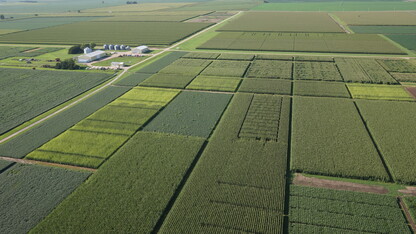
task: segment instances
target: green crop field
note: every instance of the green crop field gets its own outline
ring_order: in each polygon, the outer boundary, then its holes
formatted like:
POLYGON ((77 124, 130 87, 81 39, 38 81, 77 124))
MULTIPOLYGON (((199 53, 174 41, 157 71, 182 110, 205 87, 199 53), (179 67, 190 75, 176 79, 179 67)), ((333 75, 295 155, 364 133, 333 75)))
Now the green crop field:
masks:
POLYGON ((347 88, 345 84, 336 82, 322 82, 302 81, 295 81, 294 84, 294 90, 293 88, 294 95, 305 96, 309 96, 332 97, 343 97, 348 98, 351 96, 350 95, 347 88))
POLYGON ((355 33, 370 34, 416 34, 416 26, 372 26, 364 25, 362 26, 349 26, 349 28, 353 30, 355 33))
POLYGON ((28 50, 37 49, 33 47, 24 47, 0 46, 0 59, 5 59, 5 58, 18 56, 20 54, 25 51, 30 51, 28 50))
POLYGON ((344 31, 327 13, 298 13, 276 12, 247 12, 241 16, 232 20, 231 22, 217 30, 220 31, 230 31, 253 32, 315 32, 324 33, 331 32, 344 33, 344 31))
POLYGON ((195 59, 216 59, 222 54, 214 53, 201 53, 195 52, 191 52, 183 56, 182 57, 182 58, 195 59))
POLYGON ((407 60, 394 60, 390 59, 390 60, 385 59, 383 60, 378 60, 379 63, 389 72, 408 73, 416 73, 416 64, 411 62, 407 60))
POLYGON ((344 99, 316 98, 304 97, 295 97, 293 105, 292 159, 291 170, 326 175, 359 178, 371 178, 383 180, 390 180, 376 149, 352 101, 344 99))
POLYGON ((382 155, 386 161, 387 166, 391 169, 391 173, 394 179, 399 182, 415 184, 416 178, 414 171, 415 158, 413 157, 415 150, 415 140, 414 129, 416 125, 414 116, 416 108, 415 107, 416 103, 383 101, 374 101, 360 100, 356 102, 365 120, 372 135, 380 150, 382 155))
POLYGON ((255 56, 254 55, 246 54, 230 54, 226 53, 228 54, 222 54, 216 59, 223 60, 238 60, 247 61, 251 61, 253 60, 255 56))
POLYGON ((166 67, 161 70, 160 69, 160 73, 172 74, 183 75, 195 76, 201 73, 205 68, 211 64, 211 61, 207 60, 195 59, 180 59, 173 62, 173 63, 166 67))
POLYGON ((208 138, 229 102, 231 95, 227 94, 217 94, 194 92, 183 92, 175 99, 143 129, 147 131, 161 132, 202 137, 208 138))
POLYGON ((380 36, 371 34, 346 34, 336 33, 332 34, 304 33, 270 33, 236 32, 222 32, 198 47, 198 49, 241 50, 268 51, 306 52, 335 53, 358 53, 391 54, 405 54, 405 52, 380 36))
POLYGON ((400 207, 395 197, 365 193, 361 193, 308 187, 292 186, 290 187, 289 229, 290 233, 359 233, 366 232, 411 233, 409 227, 400 207))
POLYGON ((275 78, 288 79, 292 79, 292 62, 288 61, 270 60, 256 60, 249 68, 247 72, 247 77, 252 78, 275 78))
POLYGON ((391 73, 392 75, 397 81, 402 82, 416 82, 416 73, 391 73))
POLYGON ((270 95, 236 94, 218 126, 200 159, 167 217, 160 230, 161 233, 169 233, 173 230, 178 233, 205 233, 234 232, 234 230, 250 230, 250 232, 273 233, 283 233, 283 218, 285 187, 285 180, 287 153, 286 144, 288 140, 289 112, 289 99, 270 95), (245 125, 248 120, 245 116, 247 111, 261 115, 263 110, 272 113, 280 113, 280 123, 273 122, 273 126, 278 128, 278 141, 259 140, 238 136, 241 127, 245 125), (280 112, 274 112, 276 108, 280 106, 280 112), (259 100, 254 103, 250 102, 253 98, 259 100))
POLYGON ((2 208, 0 211, 0 233, 26 233, 51 212, 63 199, 74 191, 76 187, 80 185, 91 174, 86 172, 80 172, 50 167, 38 166, 32 165, 16 164, 0 174, 0 203, 2 208))
POLYGON ((95 73, 52 71, 41 71, 21 69, 16 69, 0 68, 1 77, 0 78, 0 118, 1 122, 0 127, 0 135, 11 129, 62 103, 103 82, 110 78, 108 74, 102 73, 95 73))
POLYGON ((416 197, 406 197, 405 196, 404 201, 406 205, 410 211, 411 217, 412 215, 413 221, 416 217, 416 197))
POLYGON ((295 62, 294 65, 294 79, 301 80, 314 80, 335 81, 342 81, 342 78, 337 68, 334 63, 316 62, 295 62))
POLYGON ((180 88, 182 89, 186 87, 195 77, 195 75, 181 74, 173 74, 157 73, 152 76, 140 84, 142 86, 158 87, 175 88, 180 88))
POLYGON ((147 233, 152 231, 192 162, 196 156, 204 140, 200 138, 167 135, 163 134, 141 132, 136 135, 85 183, 81 186, 67 199, 62 203, 45 219, 31 231, 35 233, 56 232, 95 232, 99 230, 105 232, 111 232, 115 230, 122 232, 147 233))
POLYGON ((105 107, 96 112, 67 131, 42 146, 35 151, 29 154, 26 158, 31 159, 52 162, 95 168, 97 168, 119 148, 130 136, 136 132, 138 128, 144 124, 153 116, 165 105, 176 96, 179 92, 159 89, 145 88, 135 88, 128 92, 105 107))
POLYGON ((389 100, 408 100, 410 101, 415 100, 402 86, 398 85, 379 85, 359 84, 346 84, 353 98, 366 99, 382 99, 389 100))
POLYGON ((416 35, 387 35, 388 38, 394 41, 404 47, 410 50, 416 50, 416 35))
POLYGON ((172 44, 210 25, 205 23, 191 23, 169 22, 81 22, 76 23, 21 32, 0 36, 0 42, 5 43, 52 44, 62 44, 67 45, 76 44, 80 44, 93 41, 100 45, 109 43, 124 44, 134 46, 143 44, 156 45, 167 45, 172 44), (141 32, 146 30, 146 34, 141 32))
POLYGON ((325 0, 323 1, 300 1, 290 2, 286 1, 275 3, 274 2, 261 4, 256 7, 252 8, 252 10, 259 11, 312 11, 319 12, 326 11, 330 12, 337 11, 364 11, 362 12, 371 11, 392 11, 401 10, 405 11, 412 10, 416 10, 416 3, 412 2, 398 1, 393 0, 391 1, 386 1, 382 0, 376 1, 371 0, 357 1, 329 1, 325 0))
POLYGON ((186 88, 189 89, 203 90, 224 91, 234 92, 237 88, 241 81, 241 79, 233 77, 224 77, 204 76, 199 76, 193 80, 186 88))
POLYGON ((283 94, 290 95, 291 93, 291 88, 292 84, 291 81, 274 79, 244 79, 240 86, 238 91, 241 92, 259 93, 272 94, 283 94))
POLYGON ((0 21, 0 29, 9 29, 21 31, 24 30, 31 30, 35 29, 44 28, 60 25, 86 21, 90 21, 96 19, 96 17, 38 17, 34 18, 20 19, 8 21, 0 21))
MULTIPOLYGON (((339 17, 342 21, 349 25, 380 25, 384 26, 391 25, 416 25, 416 15, 411 12, 338 12, 334 14, 339 17)), ((400 4, 398 1, 394 4, 400 4)), ((409 10, 411 9, 406 9, 409 10)))
POLYGON ((222 76, 243 77, 246 71, 250 64, 250 62, 246 61, 214 61, 201 73, 202 75, 211 76, 222 76))

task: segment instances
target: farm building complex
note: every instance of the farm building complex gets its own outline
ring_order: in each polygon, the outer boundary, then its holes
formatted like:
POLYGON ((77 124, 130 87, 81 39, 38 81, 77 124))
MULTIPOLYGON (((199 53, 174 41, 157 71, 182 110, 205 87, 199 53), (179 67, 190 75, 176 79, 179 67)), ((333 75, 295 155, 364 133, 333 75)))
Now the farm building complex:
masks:
POLYGON ((105 57, 106 53, 105 52, 101 50, 99 50, 79 56, 78 57, 77 59, 79 63, 88 63, 99 59, 105 57))
POLYGON ((132 50, 133 55, 134 54, 139 54, 148 53, 150 51, 148 47, 146 46, 140 46, 135 48, 132 50))

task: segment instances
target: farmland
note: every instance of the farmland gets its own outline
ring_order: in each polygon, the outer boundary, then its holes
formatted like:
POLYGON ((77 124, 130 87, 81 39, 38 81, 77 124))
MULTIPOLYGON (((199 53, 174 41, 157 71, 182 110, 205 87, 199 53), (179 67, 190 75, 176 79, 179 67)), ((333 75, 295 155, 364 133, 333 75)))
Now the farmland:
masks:
POLYGON ((275 12, 248 12, 237 18, 232 21, 223 27, 222 27, 217 31, 231 31, 254 32, 316 32, 320 33, 333 32, 342 33, 344 32, 340 26, 334 21, 331 18, 328 14, 324 13, 287 13, 283 12, 279 13, 275 12), (304 24, 303 22, 308 22, 308 24, 304 24))
POLYGON ((80 44, 86 41, 94 41, 98 44, 104 44, 114 42, 134 46, 142 44, 159 45, 168 45, 178 41, 210 25, 211 24, 199 23, 161 22, 80 22, 78 23, 70 24, 40 29, 21 32, 0 36, 0 42, 5 43, 20 43, 53 44, 61 44, 65 45, 76 44, 80 44), (140 32, 146 29, 146 35, 140 32), (134 27, 137 30, 129 30, 134 27))
POLYGON ((6 1, 0 2, 0 82, 0 208, 0 233, 256 233, 260 234, 349 233, 415 233, 416 229, 416 145, 416 55, 412 41, 415 34, 415 2, 398 0, 339 1, 335 0, 168 0, 120 1, 72 0, 6 1), (95 50, 105 50, 106 56, 87 63, 77 62, 87 46, 95 50), (141 54, 127 50, 108 49, 105 45, 149 46, 150 52, 141 54), (124 62, 125 66, 118 69, 110 68, 111 62, 124 62), (2 25, 14 25, 14 29, 1 29, 2 25))
POLYGON ((0 135, 22 123, 64 102, 101 83, 110 78, 108 74, 102 73, 94 73, 96 74, 77 72, 45 71, 19 70, 15 69, 1 68, 0 71, 3 75, 0 81, 1 92, 0 97, 0 117, 1 121, 0 128, 0 135))
POLYGON ((223 50, 242 50, 265 51, 307 52, 336 53, 363 53, 386 54, 405 54, 405 52, 380 36, 371 34, 330 34, 308 33, 264 33, 242 32, 221 32, 213 38, 198 47, 198 49, 223 50))

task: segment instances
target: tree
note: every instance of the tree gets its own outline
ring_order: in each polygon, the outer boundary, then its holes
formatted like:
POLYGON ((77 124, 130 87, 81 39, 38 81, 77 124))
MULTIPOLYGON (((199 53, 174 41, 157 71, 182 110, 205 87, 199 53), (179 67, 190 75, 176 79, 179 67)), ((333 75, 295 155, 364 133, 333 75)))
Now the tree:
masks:
POLYGON ((81 45, 75 45, 71 47, 70 47, 68 51, 68 54, 78 54, 83 53, 83 49, 82 49, 81 45))
POLYGON ((4 15, 0 15, 0 19, 2 20, 6 18, 5 17, 4 15))
POLYGON ((59 62, 56 64, 55 68, 58 69, 75 70, 80 68, 80 66, 76 64, 74 60, 72 59, 66 59, 66 60, 59 62))

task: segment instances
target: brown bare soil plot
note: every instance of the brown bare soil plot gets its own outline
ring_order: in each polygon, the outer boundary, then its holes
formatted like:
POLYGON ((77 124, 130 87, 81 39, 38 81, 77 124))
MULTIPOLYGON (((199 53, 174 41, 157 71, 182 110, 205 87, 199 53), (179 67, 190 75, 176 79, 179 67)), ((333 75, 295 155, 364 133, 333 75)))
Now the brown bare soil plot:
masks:
POLYGON ((387 194, 389 191, 385 188, 381 186, 367 185, 366 185, 355 183, 339 181, 330 180, 314 178, 306 177, 301 174, 297 174, 296 173, 294 181, 293 179, 293 184, 313 187, 326 188, 337 190, 346 190, 351 191, 362 192, 382 194, 387 194))
POLYGON ((412 96, 416 98, 416 87, 406 87, 406 89, 412 96))

